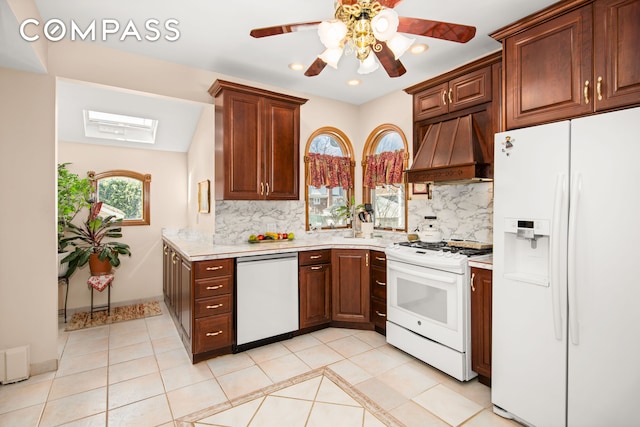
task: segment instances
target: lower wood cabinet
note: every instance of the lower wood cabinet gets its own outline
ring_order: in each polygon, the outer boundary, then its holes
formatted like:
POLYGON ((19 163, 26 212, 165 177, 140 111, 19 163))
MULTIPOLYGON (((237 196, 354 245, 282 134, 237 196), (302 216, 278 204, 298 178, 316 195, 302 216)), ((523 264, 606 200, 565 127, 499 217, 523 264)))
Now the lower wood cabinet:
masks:
POLYGON ((479 374, 479 382, 489 386, 491 385, 491 358, 492 336, 492 270, 471 267, 471 335, 472 357, 472 369, 479 374))
POLYGON ((366 323, 370 322, 370 313, 369 250, 353 249, 333 249, 331 258, 332 280, 332 322, 366 323))
POLYGON ((331 250, 325 250, 299 252, 299 264, 299 328, 302 329, 327 324, 331 321, 331 250))
POLYGON ((165 302, 187 351, 194 363, 219 354, 231 353, 233 342, 233 300, 234 266, 233 259, 225 259, 191 262, 165 241, 163 245, 163 290, 165 302))
POLYGON ((370 251, 371 260, 370 275, 370 290, 371 302, 370 317, 371 321, 374 325, 375 330, 386 335, 387 300, 386 265, 386 257, 384 252, 376 251, 370 251))

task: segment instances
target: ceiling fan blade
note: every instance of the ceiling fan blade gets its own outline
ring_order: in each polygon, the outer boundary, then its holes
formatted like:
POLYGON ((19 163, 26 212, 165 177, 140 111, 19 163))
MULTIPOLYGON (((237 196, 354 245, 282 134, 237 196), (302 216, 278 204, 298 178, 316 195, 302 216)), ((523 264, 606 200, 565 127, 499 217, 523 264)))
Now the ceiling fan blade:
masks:
POLYGON ((383 6, 388 8, 392 8, 396 6, 398 4, 402 2, 402 0, 378 0, 379 3, 383 6))
POLYGON ((311 64, 305 72, 305 76, 311 77, 320 74, 323 70, 327 64, 320 58, 318 56, 315 61, 311 64))
POLYGON ((255 38, 258 38, 288 33, 305 30, 316 29, 320 22, 321 21, 311 22, 290 24, 268 27, 255 29, 251 30, 250 35, 255 38))
POLYGON ((378 52, 374 50, 375 54, 385 70, 390 77, 397 77, 401 76, 406 73, 406 69, 400 61, 395 58, 394 54, 385 42, 379 42, 382 47, 382 49, 378 52))
POLYGON ((466 43, 474 37, 476 32, 476 28, 472 26, 450 23, 439 21, 433 21, 424 19, 403 17, 399 17, 399 21, 398 32, 424 36, 462 43, 466 43))

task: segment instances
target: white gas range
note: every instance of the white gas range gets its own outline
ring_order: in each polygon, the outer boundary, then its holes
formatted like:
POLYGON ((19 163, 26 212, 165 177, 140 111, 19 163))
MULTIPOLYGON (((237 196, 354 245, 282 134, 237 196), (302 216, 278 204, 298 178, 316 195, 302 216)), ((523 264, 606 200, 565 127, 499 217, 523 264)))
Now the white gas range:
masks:
MULTIPOLYGON (((470 317, 470 285, 468 261, 470 256, 483 255, 492 251, 487 248, 482 249, 450 246, 445 242, 427 243, 417 241, 397 243, 389 246, 385 249, 387 260, 387 342, 454 377, 462 381, 470 380, 477 375, 471 368, 470 317)), ((469 242, 461 242, 462 246, 469 242)))

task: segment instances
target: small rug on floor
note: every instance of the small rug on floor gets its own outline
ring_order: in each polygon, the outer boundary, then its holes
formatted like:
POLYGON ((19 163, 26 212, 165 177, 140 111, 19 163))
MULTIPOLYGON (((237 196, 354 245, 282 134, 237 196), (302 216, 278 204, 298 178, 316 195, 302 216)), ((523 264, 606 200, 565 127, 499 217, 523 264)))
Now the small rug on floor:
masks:
POLYGON ((90 311, 75 313, 72 317, 64 331, 71 331, 110 324, 125 321, 155 316, 163 313, 157 300, 152 302, 142 303, 116 307, 111 307, 111 315, 107 315, 107 310, 98 311, 94 311, 93 316, 91 318, 90 311))

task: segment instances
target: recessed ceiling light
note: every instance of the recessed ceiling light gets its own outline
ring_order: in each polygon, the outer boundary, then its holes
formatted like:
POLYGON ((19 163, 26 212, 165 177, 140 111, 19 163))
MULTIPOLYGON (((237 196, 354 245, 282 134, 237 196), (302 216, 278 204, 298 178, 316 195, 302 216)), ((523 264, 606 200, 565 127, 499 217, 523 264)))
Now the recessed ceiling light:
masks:
POLYGON ((122 141, 137 142, 153 144, 155 140, 158 121, 152 119, 88 110, 83 110, 85 134, 88 137, 115 140, 122 141))
POLYGON ((410 49, 409 49, 412 54, 419 54, 423 53, 429 49, 429 46, 425 44, 419 43, 421 44, 416 44, 412 45, 410 49))
POLYGON ((304 65, 300 63, 290 63, 288 67, 292 70, 296 71, 300 71, 304 69, 304 65))
POLYGON ((355 79, 351 79, 353 80, 348 80, 347 83, 350 86, 357 86, 361 84, 361 80, 355 79))

